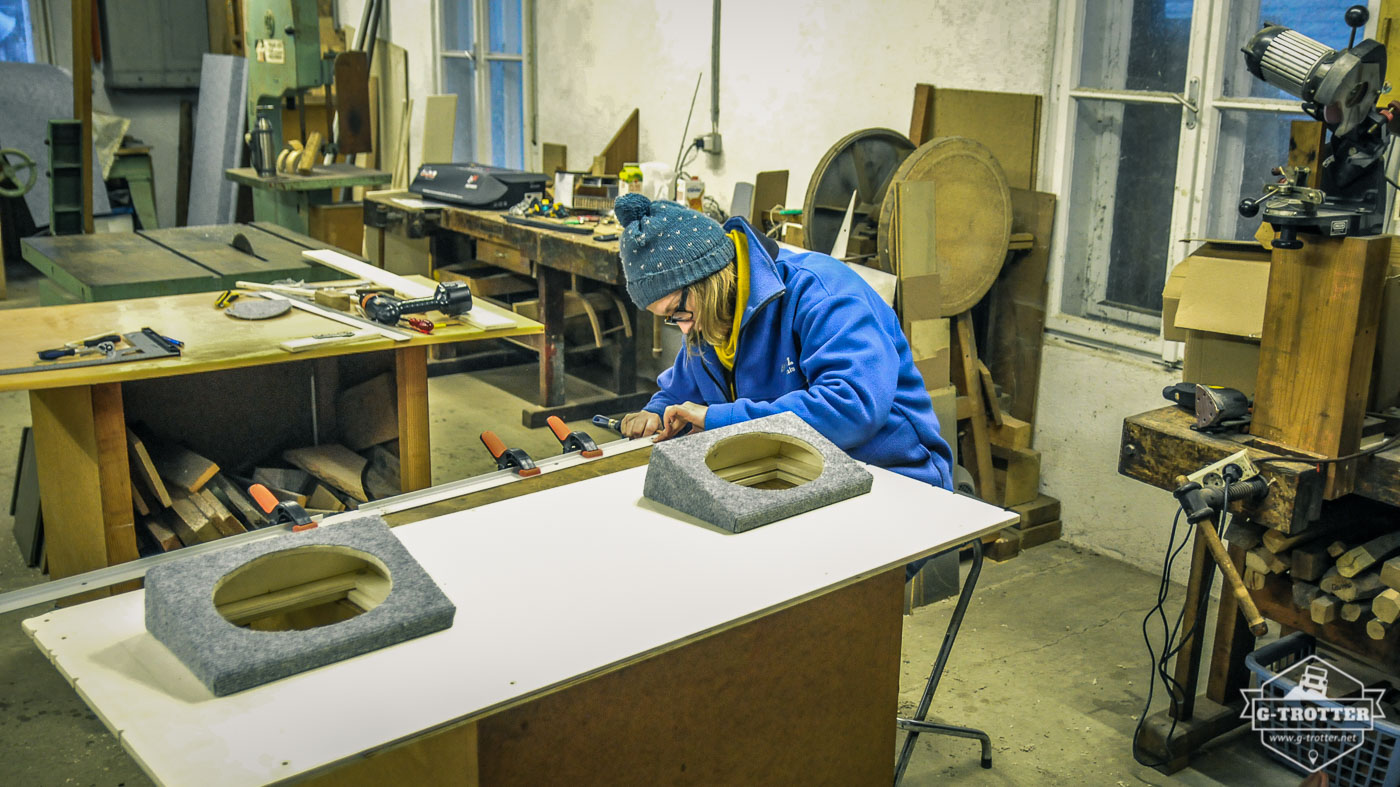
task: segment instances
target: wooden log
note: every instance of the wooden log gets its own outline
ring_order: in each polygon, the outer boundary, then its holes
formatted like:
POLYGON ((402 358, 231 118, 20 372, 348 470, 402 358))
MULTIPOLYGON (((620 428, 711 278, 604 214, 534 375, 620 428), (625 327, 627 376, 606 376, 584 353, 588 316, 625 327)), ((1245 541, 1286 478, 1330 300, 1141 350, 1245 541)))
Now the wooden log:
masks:
POLYGON ((1324 519, 1324 522, 1315 523, 1306 530, 1296 534, 1287 534, 1277 530, 1269 529, 1263 533, 1263 542, 1266 548, 1275 553, 1281 553, 1295 548, 1302 544, 1306 544, 1319 539, 1336 529, 1324 519))
POLYGON ((1035 500, 1028 503, 1009 507, 1021 517, 1019 525, 1023 529, 1060 520, 1061 516, 1061 508, 1060 501, 1053 497, 1043 494, 1037 496, 1035 500))
POLYGON ((1326 549, 1327 554, 1331 557, 1337 558, 1346 552, 1349 548, 1346 543, 1340 540, 1335 540, 1330 543, 1326 549))
POLYGON ((308 494, 313 490, 315 482, 311 475, 304 470, 296 468, 284 468, 256 467, 252 475, 252 481, 267 486, 286 490, 300 495, 308 494))
POLYGON ((1337 567, 1342 576, 1351 577, 1361 573, 1383 559, 1400 550, 1400 530, 1374 538, 1362 545, 1352 549, 1337 558, 1337 567))
POLYGON ((1059 519, 1051 522, 1028 526, 1019 523, 1014 529, 1020 533, 1021 543, 1021 548, 1025 550, 1060 538, 1062 533, 1062 523, 1059 519))
POLYGON ((1391 588, 1387 588, 1372 599, 1371 610, 1377 619, 1385 623, 1391 623, 1400 617, 1400 591, 1391 588))
POLYGON ((1340 604, 1337 598, 1329 595, 1321 595, 1311 602, 1309 613, 1312 620, 1321 625, 1335 620, 1338 614, 1340 604))
POLYGON ((215 474, 206 487, 240 522, 247 529, 255 529, 267 525, 267 516, 253 502, 240 487, 221 474, 215 474))
POLYGON ((1232 521, 1224 537, 1225 542, 1247 552, 1259 546, 1267 528, 1240 517, 1236 517, 1232 521))
POLYGON ((1268 574, 1282 573, 1288 570, 1289 564, 1277 555, 1265 549, 1260 545, 1246 552, 1246 566, 1261 573, 1268 574))
POLYGON ((173 531, 169 528, 156 516, 148 516, 141 520, 142 525, 150 534, 163 551, 170 551, 181 547, 182 543, 173 531))
POLYGON ((159 445, 151 444, 147 446, 153 463, 162 478, 171 484, 192 493, 200 491, 210 478, 219 471, 218 465, 186 448, 176 444, 159 445))
POLYGON ((223 536, 230 536, 246 532, 246 528, 242 524, 231 512, 207 487, 191 497, 201 509, 213 519, 216 527, 223 536))
POLYGON ((1388 587, 1396 589, 1400 589, 1400 558, 1393 558, 1384 562, 1381 571, 1381 578, 1383 583, 1388 587))
POLYGON ((317 484, 314 490, 308 498, 307 505, 308 509, 337 512, 346 510, 345 504, 322 484, 317 484))
POLYGON ((1368 572, 1349 578, 1341 576, 1334 567, 1325 574, 1319 584, 1324 591, 1333 594, 1343 601, 1355 601, 1372 598, 1386 588, 1381 581, 1378 572, 1368 572))
POLYGON ((989 429, 989 440, 994 444, 1010 448, 1025 449, 1031 448, 1032 427, 1030 423, 1019 419, 1006 413, 1002 413, 1002 423, 991 425, 989 429))
POLYGON ((372 500, 400 494, 401 468, 398 455, 381 444, 372 446, 367 453, 368 465, 363 474, 366 493, 372 500))
POLYGON ((1373 619, 1367 622, 1366 628, 1368 636, 1374 640, 1385 640, 1395 624, 1383 622, 1378 619, 1373 619))
POLYGON ((1302 610, 1309 610, 1311 602, 1321 594, 1320 588, 1315 584, 1308 582, 1304 582, 1295 580, 1292 585, 1293 602, 1295 607, 1302 610))
POLYGON ((132 429, 127 427, 127 436, 131 467, 134 475, 145 485, 159 503, 161 508, 168 508, 171 504, 171 498, 143 442, 132 429))
POLYGON ((1250 568, 1246 568, 1242 575, 1242 578, 1246 587, 1251 590, 1261 590, 1267 585, 1267 573, 1254 570, 1250 568))
POLYGON ((1290 572, 1296 580, 1315 581, 1332 567, 1332 559, 1321 545, 1315 544, 1309 544, 1294 549, 1289 555, 1290 563, 1290 572))
POLYGON ((142 490, 142 484, 135 483, 134 478, 131 487, 131 492, 134 509, 139 516, 145 517, 150 515, 152 511, 151 505, 147 500, 142 490))
POLYGON ((1010 506, 1028 503, 1036 499, 1039 494, 1040 470, 1040 453, 1033 449, 1017 449, 991 444, 990 449, 994 467, 994 476, 1005 480, 997 484, 1002 493, 1001 505, 1010 506))
POLYGON ((283 458, 314 476, 319 480, 346 493, 359 502, 368 502, 368 497, 362 485, 362 476, 367 460, 344 446, 337 444, 324 444, 319 446, 287 450, 283 454, 283 458))
POLYGON ((342 443, 352 451, 361 451, 367 447, 398 438, 398 414, 395 381, 392 373, 387 372, 365 382, 346 389, 337 396, 335 407, 338 432, 342 443))
POLYGON ((1359 602, 1348 602, 1341 605, 1339 616, 1342 620, 1349 622, 1355 622, 1359 620, 1366 609, 1366 605, 1359 602))
POLYGON ((213 521, 201 512, 197 506, 187 497, 173 499, 166 522, 186 546, 216 540, 221 536, 213 521))

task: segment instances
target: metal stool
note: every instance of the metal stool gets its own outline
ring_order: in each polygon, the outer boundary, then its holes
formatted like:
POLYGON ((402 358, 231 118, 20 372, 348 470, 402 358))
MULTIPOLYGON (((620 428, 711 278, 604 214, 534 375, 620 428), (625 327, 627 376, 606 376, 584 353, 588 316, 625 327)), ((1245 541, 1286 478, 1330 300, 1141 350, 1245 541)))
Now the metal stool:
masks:
POLYGON ((967 578, 964 583, 938 655, 913 719, 897 718, 897 727, 907 733, 897 761, 894 784, 900 784, 912 754, 917 737, 922 733, 939 734, 981 740, 981 766, 986 769, 992 768, 991 743, 987 733, 971 728, 932 722, 924 720, 945 667, 982 567, 983 559, 983 548, 980 538, 970 542, 972 550, 972 564, 967 578))

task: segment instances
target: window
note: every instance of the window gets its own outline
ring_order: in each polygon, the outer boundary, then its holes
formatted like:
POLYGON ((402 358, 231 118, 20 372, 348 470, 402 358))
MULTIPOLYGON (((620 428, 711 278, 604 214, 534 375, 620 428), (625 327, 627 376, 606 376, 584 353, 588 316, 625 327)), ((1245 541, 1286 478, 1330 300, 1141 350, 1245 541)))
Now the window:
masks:
POLYGON ((30 63, 34 62, 33 35, 28 0, 0 0, 0 61, 30 63))
MULTIPOLYGON (((1056 55, 1055 128, 1061 163, 1050 189, 1061 196, 1051 288, 1052 328, 1172 358, 1176 347, 1164 347, 1160 337, 1161 291, 1169 269, 1195 247, 1185 239, 1252 237, 1260 220, 1240 218, 1236 206, 1242 197, 1260 195, 1273 167, 1286 162, 1292 120, 1311 120, 1299 110, 1299 101, 1247 73, 1240 49, 1264 21, 1284 25, 1334 48, 1346 47, 1350 33, 1342 14, 1355 0, 1079 0, 1061 5, 1061 40, 1076 42, 1056 55)), ((1379 2, 1371 3, 1373 18, 1365 33, 1374 28, 1379 2)))
POLYGON ((524 170, 533 142, 533 115, 527 112, 527 97, 533 96, 533 79, 531 75, 533 0, 440 0, 440 91, 458 95, 453 158, 458 161, 475 161, 524 170))

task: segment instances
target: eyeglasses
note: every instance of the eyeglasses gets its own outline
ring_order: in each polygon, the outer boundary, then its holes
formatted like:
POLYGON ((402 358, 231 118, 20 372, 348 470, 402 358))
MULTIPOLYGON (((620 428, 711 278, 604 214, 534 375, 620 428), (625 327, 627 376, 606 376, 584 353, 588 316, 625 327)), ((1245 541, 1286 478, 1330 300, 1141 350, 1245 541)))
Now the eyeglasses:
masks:
POLYGON ((677 308, 668 316, 664 320, 665 324, 676 325, 682 322, 689 322, 694 320, 694 313, 686 309, 688 294, 688 288, 681 289, 681 296, 677 308))

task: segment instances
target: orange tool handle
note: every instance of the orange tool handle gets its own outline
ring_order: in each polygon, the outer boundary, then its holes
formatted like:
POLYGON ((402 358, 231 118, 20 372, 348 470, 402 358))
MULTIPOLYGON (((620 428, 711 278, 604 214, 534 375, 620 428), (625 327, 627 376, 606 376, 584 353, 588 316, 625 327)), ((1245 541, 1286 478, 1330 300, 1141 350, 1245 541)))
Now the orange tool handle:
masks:
POLYGON ((558 440, 562 442, 566 440, 571 433, 571 429, 557 416, 550 415, 547 419, 547 424, 558 440))
POLYGON ((249 489, 250 494, 254 500, 264 513, 269 514, 274 510, 280 501, 262 484, 253 484, 249 489))
POLYGON ((480 438, 482 442, 493 457, 498 459, 506 452, 506 446, 494 432, 488 430, 481 433, 480 438))

